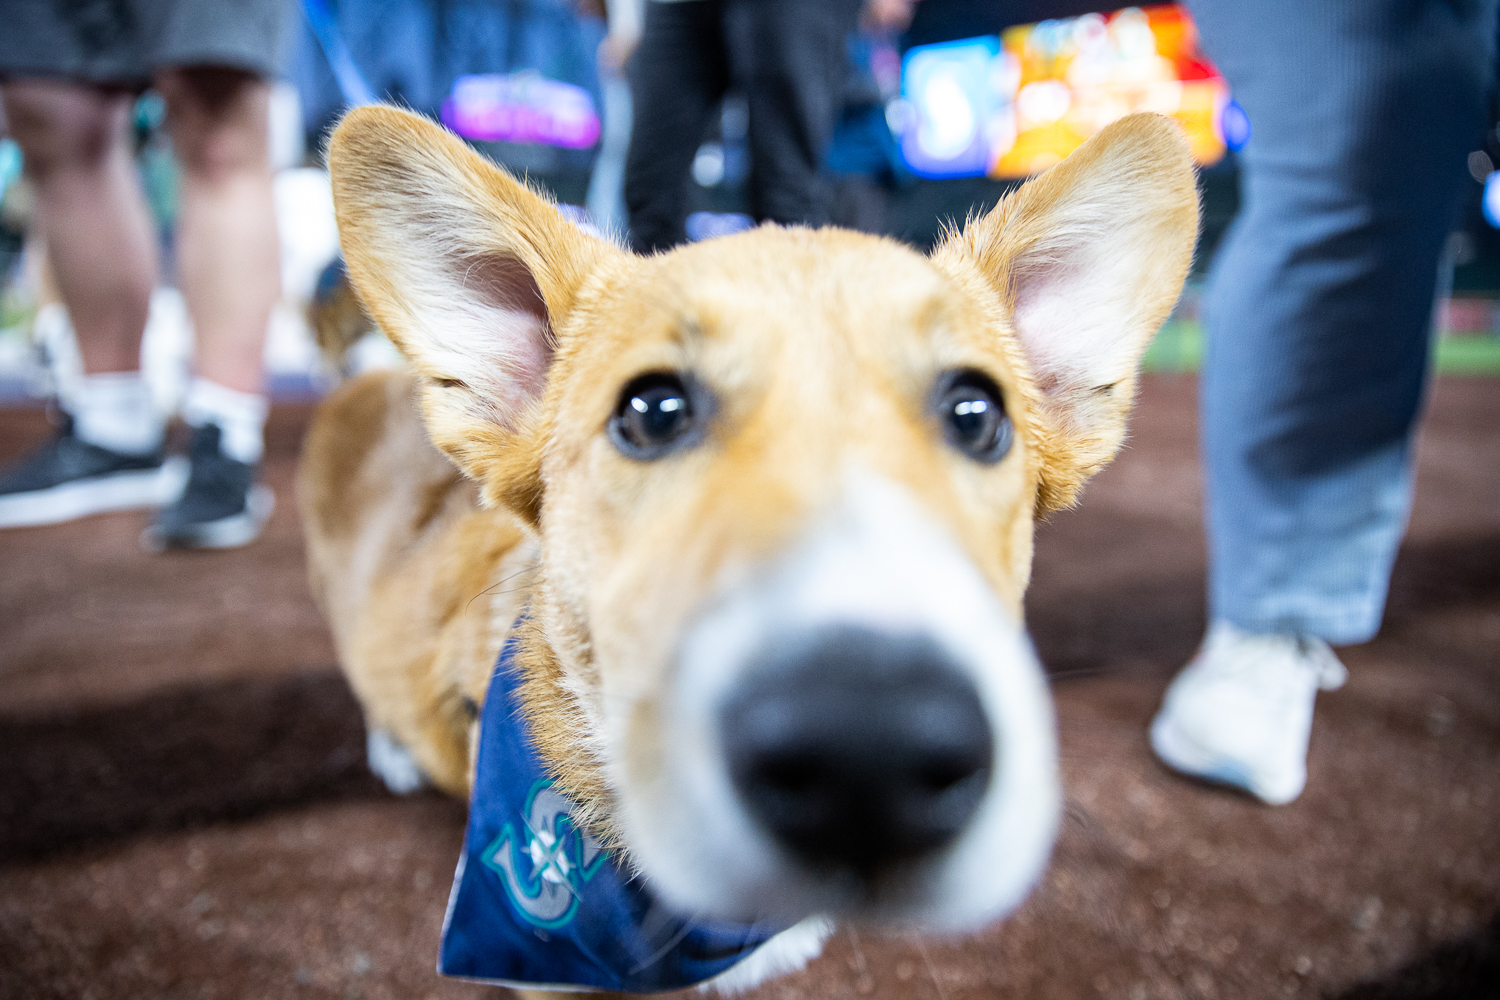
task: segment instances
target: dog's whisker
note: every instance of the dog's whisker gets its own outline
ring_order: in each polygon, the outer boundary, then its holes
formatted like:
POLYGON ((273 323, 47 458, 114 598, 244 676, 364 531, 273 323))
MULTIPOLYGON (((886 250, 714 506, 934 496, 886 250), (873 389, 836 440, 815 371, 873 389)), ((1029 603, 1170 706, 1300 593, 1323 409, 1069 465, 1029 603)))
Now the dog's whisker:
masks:
MULTIPOLYGON (((530 566, 507 576, 485 588, 469 599, 465 606, 465 611, 479 597, 484 596, 503 584, 532 571, 530 566)), ((525 586, 502 591, 495 595, 511 593, 526 589, 525 586)))
MULTIPOLYGON (((524 814, 520 816, 521 821, 533 838, 542 840, 538 832, 532 825, 529 820, 524 814)), ((559 883, 576 900, 580 902, 582 901, 581 897, 568 880, 565 878, 559 883)), ((545 844, 545 840, 541 841, 545 844)))
POLYGON ((631 973, 637 973, 656 964, 692 930, 691 922, 685 920, 672 937, 660 946, 655 953, 632 969, 631 973))
POLYGON ((913 935, 913 939, 921 955, 938 994, 939 1000, 947 1000, 946 993, 941 984, 936 968, 924 943, 920 936, 913 935))
POLYGON ((1073 798, 1068 798, 1065 802, 1065 816, 1067 820, 1072 822, 1087 831, 1094 832, 1098 830, 1100 825, 1092 811, 1073 798))
POLYGON ((858 933, 854 926, 850 925, 846 929, 855 955, 858 983, 862 986, 870 982, 871 978, 868 965, 859 941, 858 933))
POLYGON ((1106 665, 1060 669, 1049 669, 1045 675, 1050 684, 1059 681, 1103 675, 1117 672, 1117 668, 1106 665))
MULTIPOLYGON (((529 589, 526 585, 519 586, 500 591, 495 591, 491 592, 491 596, 501 596, 514 593, 526 592, 529 589)), ((475 597, 483 596, 483 592, 475 597)))

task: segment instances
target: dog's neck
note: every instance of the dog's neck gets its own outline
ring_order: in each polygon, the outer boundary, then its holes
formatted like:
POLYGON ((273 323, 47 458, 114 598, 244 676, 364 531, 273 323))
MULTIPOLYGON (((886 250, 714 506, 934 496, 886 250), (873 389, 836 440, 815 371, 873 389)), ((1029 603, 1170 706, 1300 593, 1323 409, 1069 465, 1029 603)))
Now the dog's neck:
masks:
POLYGON ((544 628, 537 619, 528 613, 512 626, 512 633, 521 640, 515 661, 523 679, 519 692, 524 720, 535 747, 560 791, 576 804, 574 815, 602 845, 617 850, 621 847, 610 809, 611 793, 601 767, 589 751, 589 741, 580 737, 589 732, 592 724, 575 696, 568 690, 560 658, 547 639, 544 628))

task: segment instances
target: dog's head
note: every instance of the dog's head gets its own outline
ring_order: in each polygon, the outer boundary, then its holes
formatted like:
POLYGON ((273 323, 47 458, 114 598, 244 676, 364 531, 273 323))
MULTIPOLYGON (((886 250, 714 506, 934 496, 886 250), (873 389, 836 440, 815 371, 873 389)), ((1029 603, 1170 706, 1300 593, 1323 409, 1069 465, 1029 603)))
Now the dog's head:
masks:
POLYGON ((344 251, 363 302, 423 377, 423 408, 434 443, 539 536, 542 558, 525 692, 541 751, 564 783, 671 903, 703 914, 794 919, 813 913, 970 927, 1016 906, 1041 871, 1055 834, 1060 799, 1050 699, 1021 622, 1035 515, 1066 505, 1121 443, 1141 352, 1174 303, 1190 263, 1198 213, 1187 144, 1167 119, 1137 115, 1116 123, 925 257, 889 240, 841 231, 766 228, 642 259, 583 233, 532 192, 423 119, 378 106, 352 112, 332 138, 330 158, 344 251))

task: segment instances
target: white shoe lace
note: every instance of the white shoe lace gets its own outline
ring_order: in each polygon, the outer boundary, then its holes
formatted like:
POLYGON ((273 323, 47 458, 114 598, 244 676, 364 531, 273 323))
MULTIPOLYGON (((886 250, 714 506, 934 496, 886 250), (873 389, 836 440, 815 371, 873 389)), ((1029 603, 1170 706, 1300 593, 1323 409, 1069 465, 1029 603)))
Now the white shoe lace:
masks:
POLYGON ((1318 689, 1335 691, 1347 681, 1347 670, 1326 641, 1316 637, 1293 633, 1260 634, 1248 632, 1226 622, 1214 623, 1196 659, 1212 674, 1225 678, 1248 675, 1264 678, 1267 664, 1281 662, 1310 673, 1318 689))
POLYGON ((1297 640, 1304 662, 1314 671, 1319 689, 1327 691, 1337 690, 1346 682, 1348 675, 1347 668, 1337 657, 1327 642, 1319 638, 1307 636, 1298 636, 1297 640))

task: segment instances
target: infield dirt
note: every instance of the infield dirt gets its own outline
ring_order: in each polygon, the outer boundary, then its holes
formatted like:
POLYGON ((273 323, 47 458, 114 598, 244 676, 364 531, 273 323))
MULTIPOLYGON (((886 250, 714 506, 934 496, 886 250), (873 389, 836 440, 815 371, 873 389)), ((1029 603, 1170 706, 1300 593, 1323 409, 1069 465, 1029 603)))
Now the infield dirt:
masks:
MULTIPOLYGON (((767 985, 753 997, 1002 998, 1500 997, 1500 379, 1450 378, 1437 381, 1419 449, 1418 493, 1409 537, 1397 565, 1385 628, 1374 643, 1342 651, 1351 681, 1319 701, 1306 794, 1279 810, 1169 775, 1148 754, 1144 729, 1172 672, 1190 656, 1205 623, 1194 381, 1184 376, 1146 377, 1129 447, 1087 490, 1081 505, 1042 526, 1029 605, 1030 628, 1055 680, 1069 806, 1062 838, 1047 878, 1020 914, 998 927, 956 941, 843 930, 808 971, 767 985)), ((430 794, 396 800, 364 771, 362 723, 306 586, 291 482, 298 442, 311 410, 287 405, 273 411, 265 473, 280 503, 265 537, 242 551, 151 556, 137 546, 146 514, 106 515, 58 527, 0 531, 0 998, 388 998, 491 996, 502 992, 444 980, 433 973, 439 927, 463 827, 463 805, 430 794)), ((49 432, 40 411, 0 411, 0 462, 17 456, 49 432)))

